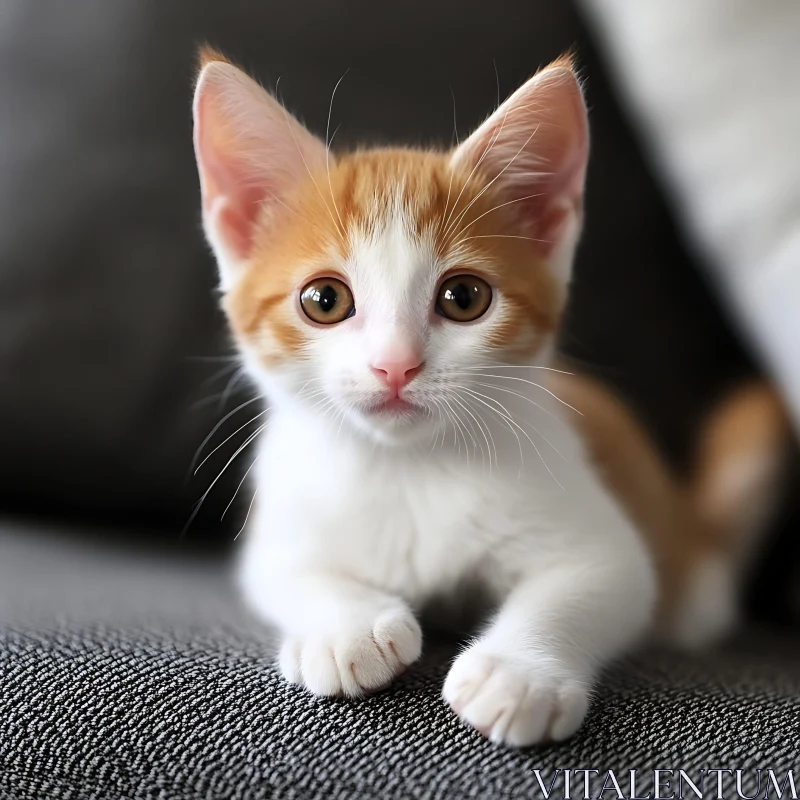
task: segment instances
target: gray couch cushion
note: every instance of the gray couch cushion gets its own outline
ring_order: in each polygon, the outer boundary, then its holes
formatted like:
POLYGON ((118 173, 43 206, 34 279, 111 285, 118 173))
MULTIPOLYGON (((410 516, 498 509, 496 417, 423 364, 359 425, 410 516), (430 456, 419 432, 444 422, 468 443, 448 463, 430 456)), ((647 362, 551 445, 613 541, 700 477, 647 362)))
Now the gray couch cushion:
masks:
MULTIPOLYGON (((192 800, 218 798, 459 798, 540 797, 535 768, 548 783, 554 768, 615 770, 627 780, 628 770, 638 768, 645 795, 654 768, 683 769, 696 779, 700 769, 746 769, 744 789, 753 795, 757 767, 784 771, 795 766, 800 744, 800 648, 767 633, 750 633, 714 655, 688 657, 661 651, 646 651, 611 669, 601 684, 586 724, 569 743, 519 752, 495 746, 460 724, 440 700, 440 689, 453 648, 429 642, 424 658, 386 692, 360 701, 319 700, 281 681, 272 663, 273 641, 266 629, 244 615, 232 594, 226 566, 196 559, 159 560, 141 554, 113 552, 90 538, 83 547, 58 542, 31 530, 16 530, 0 538, 0 797, 27 800, 66 798, 192 800)), ((573 797, 582 796, 580 776, 573 797)), ((706 796, 715 796, 711 777, 706 796)), ((737 796, 728 777, 728 796, 737 796)))

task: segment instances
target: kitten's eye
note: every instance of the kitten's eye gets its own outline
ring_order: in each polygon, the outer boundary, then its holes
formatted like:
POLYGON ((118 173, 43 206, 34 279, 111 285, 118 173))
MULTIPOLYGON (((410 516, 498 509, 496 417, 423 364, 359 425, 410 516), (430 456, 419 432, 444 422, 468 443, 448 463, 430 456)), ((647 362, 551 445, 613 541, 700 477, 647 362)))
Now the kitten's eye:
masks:
POLYGON ((456 322, 468 322, 479 318, 488 310, 492 299, 492 290, 488 283, 477 276, 465 274, 453 276, 444 281, 439 290, 436 301, 436 311, 441 315, 456 322))
POLYGON ((332 278, 320 278, 312 281, 303 288, 300 297, 300 303, 305 314, 313 321, 320 324, 333 324, 343 321, 355 313, 354 299, 351 290, 342 281, 332 278))

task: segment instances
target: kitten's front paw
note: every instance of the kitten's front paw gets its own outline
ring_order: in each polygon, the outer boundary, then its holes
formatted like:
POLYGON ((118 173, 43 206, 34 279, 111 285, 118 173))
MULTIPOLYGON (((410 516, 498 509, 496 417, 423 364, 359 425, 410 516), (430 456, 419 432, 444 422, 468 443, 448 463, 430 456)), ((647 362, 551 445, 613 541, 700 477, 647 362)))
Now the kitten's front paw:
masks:
POLYGON ((579 680, 569 677, 552 663, 533 664, 524 667, 471 647, 455 660, 444 684, 443 696, 459 717, 494 742, 522 747, 550 740, 558 741, 568 738, 577 730, 587 713, 589 701, 587 687, 579 680))
POLYGON ((299 638, 289 638, 283 643, 279 658, 280 670, 288 681, 304 685, 313 693, 327 696, 344 695, 353 697, 383 689, 409 665, 418 659, 421 653, 422 635, 420 627, 413 615, 406 609, 394 609, 377 614, 371 625, 354 626, 345 630, 299 638))

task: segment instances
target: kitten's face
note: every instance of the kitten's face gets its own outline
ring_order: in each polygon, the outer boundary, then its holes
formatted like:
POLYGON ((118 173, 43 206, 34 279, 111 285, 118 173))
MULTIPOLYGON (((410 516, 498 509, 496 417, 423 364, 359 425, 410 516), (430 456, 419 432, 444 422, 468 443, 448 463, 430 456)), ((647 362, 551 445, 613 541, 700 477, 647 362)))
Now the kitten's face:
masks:
POLYGON ((465 371, 499 358, 533 357, 556 327, 561 290, 544 263, 538 263, 527 240, 498 238, 513 235, 512 210, 492 191, 480 193, 485 181, 467 181, 468 173, 449 167, 447 156, 398 151, 357 154, 331 163, 331 192, 325 171, 315 179, 326 191, 321 198, 309 177, 289 200, 296 214, 287 211, 257 239, 247 270, 231 288, 225 302, 232 326, 254 369, 272 391, 297 398, 334 418, 343 415, 362 429, 383 437, 421 434, 448 412, 446 403, 464 402, 465 371))
POLYGON ((544 357, 557 325, 564 298, 564 284, 577 234, 586 149, 585 118, 580 92, 568 67, 559 66, 550 80, 539 79, 540 93, 552 95, 558 119, 530 118, 532 97, 511 98, 464 144, 453 153, 377 149, 335 158, 259 87, 226 62, 211 61, 202 72, 195 104, 197 153, 204 196, 204 222, 221 267, 225 309, 249 368, 274 402, 298 403, 336 422, 345 420, 379 441, 396 443, 430 435, 456 411, 463 415, 480 402, 465 385, 474 371, 495 362, 533 362, 544 357), (526 151, 543 127, 536 150, 526 151))

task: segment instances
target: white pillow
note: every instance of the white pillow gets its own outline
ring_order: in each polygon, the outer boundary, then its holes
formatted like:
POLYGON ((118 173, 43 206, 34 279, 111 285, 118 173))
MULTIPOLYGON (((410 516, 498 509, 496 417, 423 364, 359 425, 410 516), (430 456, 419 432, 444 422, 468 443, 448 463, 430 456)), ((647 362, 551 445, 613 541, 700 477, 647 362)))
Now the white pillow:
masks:
POLYGON ((676 199, 679 216, 712 269, 713 277, 748 337, 778 381, 800 427, 800 1, 785 0, 581 0, 604 45, 617 82, 646 135, 646 143, 676 199))

